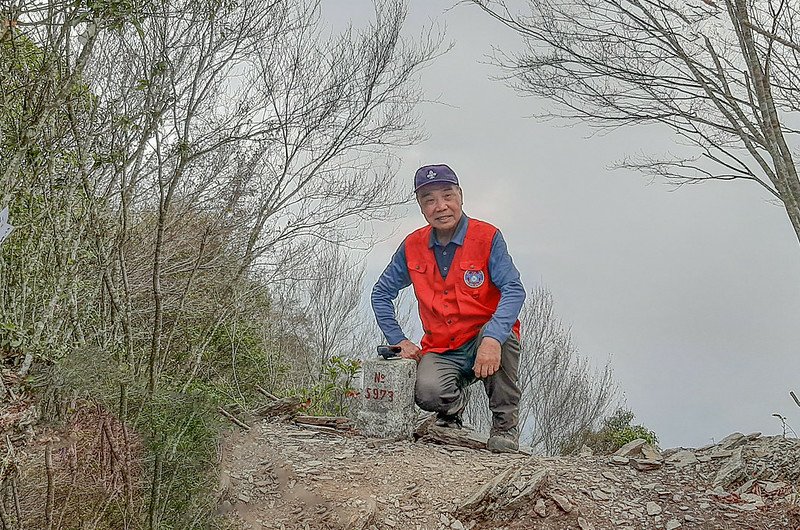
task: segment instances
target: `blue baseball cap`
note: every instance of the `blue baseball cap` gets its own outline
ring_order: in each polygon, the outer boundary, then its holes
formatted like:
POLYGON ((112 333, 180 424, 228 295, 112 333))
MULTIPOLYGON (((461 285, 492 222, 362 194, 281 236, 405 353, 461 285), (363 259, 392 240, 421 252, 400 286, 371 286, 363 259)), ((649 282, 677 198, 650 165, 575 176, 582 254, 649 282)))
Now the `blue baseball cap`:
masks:
POLYGON ((458 186, 459 182, 455 173, 449 166, 442 164, 430 165, 423 166, 416 171, 414 182, 414 191, 416 192, 422 187, 429 184, 438 183, 450 183, 458 186))

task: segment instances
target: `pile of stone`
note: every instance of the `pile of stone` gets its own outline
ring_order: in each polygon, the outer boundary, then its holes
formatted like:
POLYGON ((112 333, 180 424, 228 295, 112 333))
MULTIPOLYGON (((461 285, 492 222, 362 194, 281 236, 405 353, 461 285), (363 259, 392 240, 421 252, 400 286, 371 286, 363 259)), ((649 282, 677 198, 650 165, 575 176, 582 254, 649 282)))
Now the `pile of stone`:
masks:
POLYGON ((800 483, 800 440, 781 437, 762 437, 758 432, 749 434, 733 433, 717 443, 694 449, 686 449, 682 448, 669 450, 664 453, 667 463, 679 468, 692 466, 697 473, 715 472, 711 482, 714 487, 730 488, 735 486, 740 492, 753 486, 758 482, 764 483, 776 481, 787 485, 800 483))
POLYGON ((726 488, 736 485, 738 490, 747 490, 759 481, 763 483, 776 480, 780 484, 800 483, 800 440, 777 436, 771 437, 763 437, 757 432, 746 435, 736 432, 726 437, 719 442, 695 449, 677 448, 665 450, 663 453, 642 439, 635 440, 622 447, 609 458, 609 463, 615 465, 628 465, 640 471, 659 469, 664 465, 678 469, 689 469, 702 473, 713 469, 712 486, 726 488))
POLYGON ((800 441, 778 437, 761 437, 759 432, 746 435, 734 433, 718 443, 697 449, 677 448, 663 451, 641 439, 630 442, 610 456, 596 457, 584 450, 578 458, 531 458, 524 467, 510 468, 463 500, 457 512, 463 522, 494 520, 491 526, 523 517, 538 519, 537 528, 577 527, 581 529, 612 527, 623 529, 644 528, 662 528, 669 529, 711 527, 749 528, 757 524, 764 528, 799 528, 800 522, 799 498, 797 492, 800 461, 800 441))

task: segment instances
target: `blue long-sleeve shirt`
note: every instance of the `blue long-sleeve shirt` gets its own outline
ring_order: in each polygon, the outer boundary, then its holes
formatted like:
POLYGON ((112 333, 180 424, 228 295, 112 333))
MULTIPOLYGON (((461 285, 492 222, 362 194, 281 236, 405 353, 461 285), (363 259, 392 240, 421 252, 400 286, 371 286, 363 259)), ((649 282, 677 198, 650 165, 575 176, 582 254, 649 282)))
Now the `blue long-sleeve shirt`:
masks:
MULTIPOLYGON (((492 240, 488 266, 489 278, 500 291, 500 300, 494 314, 484 329, 484 336, 492 337, 502 343, 507 339, 522 308, 526 295, 519 273, 508 251, 506 243, 499 229, 492 240)), ((412 284, 408 270, 405 251, 405 242, 403 242, 393 256, 390 262, 377 281, 372 291, 371 302, 378 324, 389 344, 397 344, 407 338, 397 321, 393 303, 401 290, 412 284)), ((444 278, 448 274, 457 246, 463 246, 469 220, 463 213, 462 217, 450 242, 446 245, 441 245, 435 237, 435 230, 431 231, 429 246, 434 253, 440 273, 444 278)))

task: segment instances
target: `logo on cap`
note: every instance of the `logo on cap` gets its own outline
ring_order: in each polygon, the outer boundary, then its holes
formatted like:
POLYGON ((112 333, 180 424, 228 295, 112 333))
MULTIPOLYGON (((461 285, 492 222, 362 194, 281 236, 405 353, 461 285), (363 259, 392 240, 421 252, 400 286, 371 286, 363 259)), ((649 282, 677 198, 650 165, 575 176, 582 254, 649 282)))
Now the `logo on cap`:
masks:
POLYGON ((414 178, 414 191, 418 192, 420 188, 429 184, 448 183, 458 186, 458 178, 451 168, 443 164, 437 165, 428 165, 420 167, 415 173, 414 178))

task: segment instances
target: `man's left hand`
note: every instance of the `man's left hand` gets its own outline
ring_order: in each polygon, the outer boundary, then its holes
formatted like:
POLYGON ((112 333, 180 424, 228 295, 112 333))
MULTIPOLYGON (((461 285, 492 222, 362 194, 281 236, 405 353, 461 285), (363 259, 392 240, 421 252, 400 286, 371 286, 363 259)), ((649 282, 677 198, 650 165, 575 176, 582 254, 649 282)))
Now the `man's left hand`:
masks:
POLYGON ((495 339, 490 337, 484 337, 479 345, 473 370, 476 377, 482 379, 491 376, 500 368, 501 354, 501 343, 495 339))

